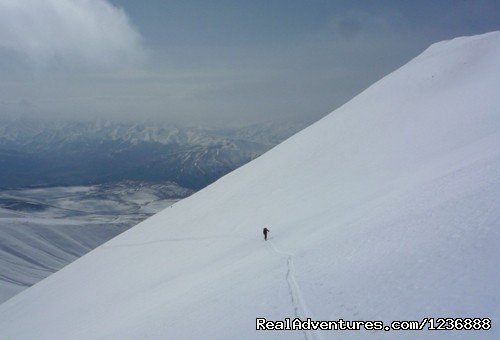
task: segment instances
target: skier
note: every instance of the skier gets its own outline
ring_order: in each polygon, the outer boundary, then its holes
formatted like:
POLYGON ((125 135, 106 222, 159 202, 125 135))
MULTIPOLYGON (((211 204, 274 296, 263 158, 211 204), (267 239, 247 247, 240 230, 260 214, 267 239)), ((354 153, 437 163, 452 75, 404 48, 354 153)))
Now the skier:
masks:
POLYGON ((264 239, 267 240, 267 234, 269 233, 269 229, 265 228, 263 229, 264 239))

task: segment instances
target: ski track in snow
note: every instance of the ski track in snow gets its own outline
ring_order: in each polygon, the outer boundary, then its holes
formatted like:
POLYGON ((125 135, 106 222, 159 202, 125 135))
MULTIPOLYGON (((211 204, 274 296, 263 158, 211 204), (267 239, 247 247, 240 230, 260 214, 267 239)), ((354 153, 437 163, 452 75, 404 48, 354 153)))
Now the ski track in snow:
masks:
MULTIPOLYGON (((293 254, 288 253, 278 250, 277 248, 271 240, 268 240, 267 242, 275 253, 286 258, 287 262, 287 266, 286 279, 290 296, 294 311, 295 317, 300 319, 303 321, 307 319, 308 317, 316 321, 317 319, 307 306, 303 297, 302 292, 297 282, 295 272, 295 268, 293 260, 293 254)), ((303 330, 306 340, 322 339, 321 335, 317 332, 305 330, 303 330)))
MULTIPOLYGON (((295 317, 300 319, 303 321, 309 317, 313 320, 317 320, 317 319, 307 306, 306 304, 301 290, 296 279, 294 262, 293 259, 293 254, 287 253, 279 250, 271 240, 266 241, 270 246, 273 252, 281 256, 286 258, 287 266, 286 279, 295 317)), ((173 238, 139 243, 108 245, 103 245, 98 248, 102 249, 140 246, 158 243, 192 241, 196 241, 214 239, 235 237, 233 236, 214 236, 210 237, 175 238, 173 238)), ((317 330, 317 332, 313 331, 303 330, 304 336, 306 340, 323 339, 317 330)))

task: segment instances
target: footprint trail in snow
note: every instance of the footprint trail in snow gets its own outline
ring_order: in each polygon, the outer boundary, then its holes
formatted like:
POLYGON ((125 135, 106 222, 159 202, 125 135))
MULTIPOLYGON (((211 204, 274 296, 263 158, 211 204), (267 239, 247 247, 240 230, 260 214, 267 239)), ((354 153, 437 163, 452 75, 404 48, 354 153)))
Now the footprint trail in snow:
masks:
MULTIPOLYGON (((295 317, 301 319, 302 321, 307 320, 308 317, 313 320, 317 320, 312 313, 305 302, 302 292, 297 282, 295 274, 295 268, 293 260, 293 255, 289 253, 283 252, 277 249, 277 248, 272 241, 268 240, 268 243, 273 251, 274 252, 286 258, 287 262, 287 266, 286 279, 290 296, 294 311, 295 317)), ((322 339, 321 334, 320 336, 319 331, 303 330, 306 340, 318 339, 322 339)))

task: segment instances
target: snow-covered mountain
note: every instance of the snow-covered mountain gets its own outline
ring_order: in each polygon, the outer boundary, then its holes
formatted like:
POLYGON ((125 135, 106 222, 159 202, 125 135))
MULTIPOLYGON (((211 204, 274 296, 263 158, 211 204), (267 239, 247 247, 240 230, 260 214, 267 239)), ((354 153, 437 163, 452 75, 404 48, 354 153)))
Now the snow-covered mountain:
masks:
POLYGON ((18 119, 5 119, 0 122, 0 171, 4 174, 0 178, 0 187, 15 188, 30 186, 51 186, 100 184, 128 180, 151 181, 173 181, 182 186, 197 190, 209 184, 229 172, 255 158, 305 126, 303 123, 293 122, 282 124, 268 122, 257 125, 230 129, 219 129, 196 127, 186 127, 155 123, 143 124, 107 122, 79 122, 18 119))
POLYGON ((0 306, 0 339, 242 339, 365 338, 368 334, 378 338, 499 338, 500 273, 498 266, 500 255, 500 96, 500 31, 437 43, 403 67, 386 76, 345 105, 248 164, 227 175, 201 191, 155 215, 103 245, 0 306), (487 331, 388 331, 256 331, 256 317, 278 320, 297 317, 318 320, 421 320, 427 317, 491 317, 493 327, 487 331), (271 239, 265 243, 261 235, 264 225, 271 229, 271 239))
POLYGON ((3 118, 0 125, 0 145, 4 146, 9 145, 13 147, 28 146, 42 150, 50 146, 60 148, 73 142, 87 139, 103 141, 108 140, 137 144, 144 142, 154 142, 165 145, 171 144, 186 145, 211 146, 220 144, 224 139, 239 140, 273 146, 292 134, 305 123, 296 121, 292 122, 276 122, 270 121, 237 128, 223 128, 193 127, 160 123, 130 123, 98 120, 87 122, 70 121, 66 120, 52 121, 40 119, 11 119, 3 118))

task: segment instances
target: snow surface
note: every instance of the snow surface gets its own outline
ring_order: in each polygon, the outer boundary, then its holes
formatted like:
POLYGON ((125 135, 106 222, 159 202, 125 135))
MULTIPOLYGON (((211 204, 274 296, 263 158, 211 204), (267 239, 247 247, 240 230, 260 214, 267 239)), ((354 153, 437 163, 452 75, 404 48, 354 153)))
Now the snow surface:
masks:
POLYGON ((408 64, 384 78, 334 112, 253 161, 192 196, 155 215, 103 245, 0 306, 0 339, 246 339, 363 338, 370 334, 375 338, 499 338, 500 274, 500 95, 500 31, 483 35, 436 43, 408 64), (277 320, 296 316, 318 320, 419 320, 425 317, 492 317, 493 327, 490 331, 337 332, 255 331, 255 317, 277 320), (266 225, 271 231, 271 240, 263 242, 261 229, 266 225))

